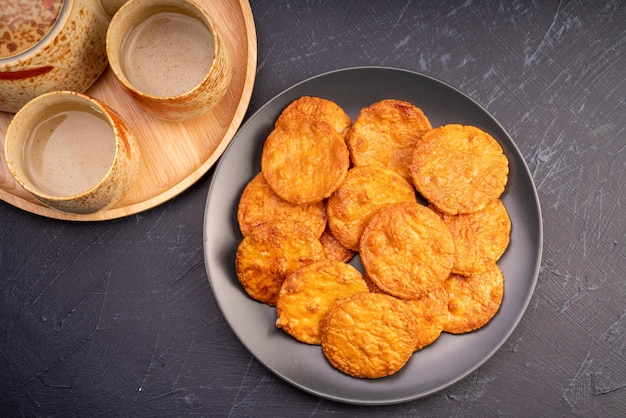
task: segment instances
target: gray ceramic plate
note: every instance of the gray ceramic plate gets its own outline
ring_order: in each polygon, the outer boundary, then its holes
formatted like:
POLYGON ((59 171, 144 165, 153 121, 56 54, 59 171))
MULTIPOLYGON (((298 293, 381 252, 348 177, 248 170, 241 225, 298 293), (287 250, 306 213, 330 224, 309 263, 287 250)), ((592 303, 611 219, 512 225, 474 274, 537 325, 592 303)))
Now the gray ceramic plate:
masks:
POLYGON ((537 280, 542 248, 542 223, 537 193, 527 166, 514 142, 497 121, 482 107, 462 93, 446 84, 424 75, 404 70, 375 67, 358 67, 322 74, 295 85, 273 99, 252 116, 238 132, 216 168, 208 195, 204 224, 205 264, 214 295, 224 316, 239 339, 256 358, 279 377, 303 390, 327 399, 356 404, 386 404, 403 402, 432 394, 464 378, 488 360, 505 342, 520 320, 529 302, 537 280), (265 138, 269 134, 278 115, 287 104, 303 95, 318 96, 335 101, 354 119, 362 108, 382 99, 391 98, 406 100, 421 108, 434 126, 450 123, 475 125, 489 132, 499 141, 510 162, 509 182, 502 198, 513 222, 510 246, 499 262, 505 277, 504 299, 500 310, 487 326, 472 333, 461 335, 444 334, 433 344, 414 354, 405 367, 395 375, 377 380, 363 380, 350 377, 331 367, 324 357, 319 346, 309 346, 297 341, 275 327, 275 309, 252 300, 239 285, 235 270, 235 253, 241 238, 236 219, 237 204, 243 188, 260 170, 260 156, 265 138))

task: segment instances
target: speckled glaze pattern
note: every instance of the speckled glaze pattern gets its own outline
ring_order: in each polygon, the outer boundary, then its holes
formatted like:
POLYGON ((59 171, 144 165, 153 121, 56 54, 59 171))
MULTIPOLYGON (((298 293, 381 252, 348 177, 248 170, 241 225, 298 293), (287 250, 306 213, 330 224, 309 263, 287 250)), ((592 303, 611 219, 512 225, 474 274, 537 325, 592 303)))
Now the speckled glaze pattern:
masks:
POLYGON ((29 101, 44 93, 57 90, 68 90, 83 92, 96 81, 107 65, 106 48, 106 33, 110 19, 99 0, 65 0, 65 4, 56 23, 48 35, 40 43, 21 54, 0 60, 0 111, 16 112, 29 101))
POLYGON ((61 11, 63 4, 63 0, 47 0, 43 1, 21 0, 12 0, 8 1, 0 2, 0 58, 7 58, 21 53, 41 41, 54 25, 61 11))
POLYGON ((28 103, 16 114, 8 128, 4 150, 8 167, 17 182, 37 199, 49 207, 62 211, 81 214, 92 213, 111 207, 126 195, 136 178, 139 170, 140 158, 140 149, 137 142, 125 121, 114 111, 99 100, 80 93, 68 91, 46 93, 28 103), (75 101, 96 108, 105 115, 114 131, 116 144, 115 153, 111 167, 103 179, 89 190, 73 196, 57 197, 44 194, 31 184, 24 162, 23 156, 24 142, 28 137, 28 132, 36 122, 42 109, 49 108, 69 100, 75 101))
POLYGON ((225 95, 230 83, 232 75, 232 63, 228 46, 205 10, 192 1, 188 0, 129 0, 118 12, 112 20, 107 35, 106 45, 108 58, 111 69, 126 91, 135 101, 142 110, 158 118, 171 121, 190 119, 208 111, 216 105, 225 95), (170 97, 157 97, 143 93, 134 88, 128 81, 122 70, 122 45, 127 33, 135 27, 139 21, 148 17, 152 13, 150 9, 160 5, 172 5, 177 8, 184 9, 204 22, 210 30, 214 38, 215 54, 209 73, 197 87, 187 93, 170 97))

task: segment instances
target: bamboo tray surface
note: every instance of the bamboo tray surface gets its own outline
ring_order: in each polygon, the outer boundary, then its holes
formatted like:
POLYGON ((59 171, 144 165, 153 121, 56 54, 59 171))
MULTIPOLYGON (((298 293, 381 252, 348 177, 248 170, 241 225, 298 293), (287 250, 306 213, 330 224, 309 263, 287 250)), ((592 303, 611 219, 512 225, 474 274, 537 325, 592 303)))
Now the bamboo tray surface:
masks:
POLYGON ((13 114, 0 111, 0 199, 26 211, 55 219, 79 221, 97 221, 114 219, 138 213, 154 207, 178 195, 197 181, 212 167, 231 141, 244 118, 251 96, 255 78, 257 54, 256 33, 251 9, 248 0, 234 0, 215 2, 201 0, 197 2, 207 9, 229 44, 233 60, 233 77, 226 96, 216 107, 205 114, 193 119, 181 122, 167 122, 152 117, 140 110, 123 90, 108 67, 99 79, 85 93, 101 100, 114 108, 128 124, 139 142, 141 150, 141 160, 138 178, 127 195, 112 208, 91 214, 72 214, 49 208, 35 199, 15 181, 7 167, 3 149, 5 136, 13 114))

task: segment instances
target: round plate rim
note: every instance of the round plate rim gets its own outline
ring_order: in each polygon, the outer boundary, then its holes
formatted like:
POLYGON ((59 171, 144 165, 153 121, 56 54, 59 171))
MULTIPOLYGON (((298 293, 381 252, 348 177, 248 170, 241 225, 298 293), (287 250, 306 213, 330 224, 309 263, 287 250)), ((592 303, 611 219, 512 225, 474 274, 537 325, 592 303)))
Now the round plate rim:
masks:
MULTIPOLYGON (((209 189, 205 209, 203 231, 205 266, 209 282, 219 308, 230 327, 240 341, 256 359, 279 378, 304 391, 326 399, 350 404, 365 405, 380 405, 400 403, 426 397, 444 389, 462 380, 483 365, 503 346, 520 322, 530 302, 538 279, 543 247, 543 231, 541 210, 538 194, 529 169, 518 147, 502 126, 486 109, 465 93, 445 82, 431 76, 414 71, 399 68, 382 66, 358 66, 333 70, 307 78, 282 91, 258 109, 241 127, 217 163, 209 189), (233 319, 228 303, 233 301, 222 299, 217 280, 220 272, 216 271, 217 255, 211 247, 210 238, 215 231, 210 230, 210 224, 212 219, 211 206, 217 197, 213 199, 219 186, 220 173, 228 162, 231 150, 246 133, 254 122, 268 112, 269 107, 294 92, 304 88, 308 85, 333 76, 364 71, 386 72, 415 77, 437 85, 463 98, 501 130, 500 134, 505 136, 508 148, 516 157, 516 163, 522 177, 529 183, 532 207, 536 210, 532 217, 536 228, 534 237, 536 246, 530 276, 526 278, 528 282, 527 291, 518 302, 519 307, 507 329, 500 333, 497 343, 491 346, 474 365, 453 378, 424 390, 408 394, 373 399, 357 396, 344 396, 333 394, 331 390, 322 390, 311 386, 294 377, 271 366, 268 362, 264 353, 258 353, 257 347, 251 347, 233 319)), ((440 338, 458 338, 463 336, 443 335, 440 338)), ((248 298, 249 303, 255 304, 259 303, 248 298)), ((242 287, 240 292, 245 293, 242 287)), ((501 137, 497 138, 500 143, 501 137)))

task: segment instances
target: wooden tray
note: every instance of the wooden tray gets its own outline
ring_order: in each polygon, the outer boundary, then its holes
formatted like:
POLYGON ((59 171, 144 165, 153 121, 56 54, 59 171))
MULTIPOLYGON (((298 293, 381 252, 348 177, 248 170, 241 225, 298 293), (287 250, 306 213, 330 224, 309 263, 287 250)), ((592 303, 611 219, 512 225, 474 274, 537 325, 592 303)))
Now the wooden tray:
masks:
POLYGON ((88 221, 109 220, 134 214, 154 207, 174 197, 189 187, 205 174, 221 155, 234 136, 244 117, 252 94, 256 71, 257 50, 255 26, 249 2, 245 0, 212 1, 201 0, 197 2, 207 8, 230 46, 233 59, 233 76, 227 95, 213 110, 197 118, 182 122, 166 122, 153 118, 137 108, 108 68, 86 93, 102 100, 118 112, 130 126, 141 147, 141 163, 138 177, 129 193, 115 207, 92 214, 72 214, 49 208, 38 202, 15 181, 8 169, 4 155, 4 137, 13 114, 0 112, 0 199, 31 213, 62 220, 88 221))

